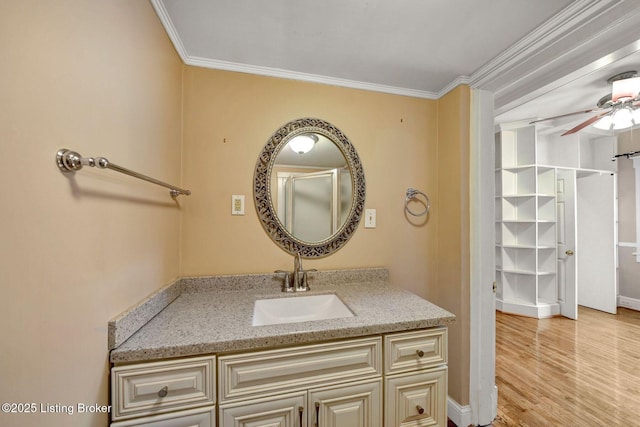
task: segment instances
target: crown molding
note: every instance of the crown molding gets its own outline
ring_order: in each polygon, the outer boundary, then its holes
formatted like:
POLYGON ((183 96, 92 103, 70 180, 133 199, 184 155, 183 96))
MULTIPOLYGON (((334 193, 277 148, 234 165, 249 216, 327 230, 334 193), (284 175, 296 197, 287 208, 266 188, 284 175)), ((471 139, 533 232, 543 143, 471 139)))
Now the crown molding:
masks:
POLYGON ((451 82, 438 92, 437 96, 437 100, 438 99, 442 97, 452 90, 461 85, 470 85, 472 79, 468 76, 459 76, 451 82))
POLYGON ((412 89, 330 77, 293 71, 217 60, 213 60, 189 55, 170 17, 162 0, 150 0, 159 18, 183 63, 189 65, 207 68, 266 76, 316 83, 384 93, 427 99, 437 99, 440 95, 435 92, 412 89))
MULTIPOLYGON (((496 85, 495 81, 499 79, 503 71, 507 70, 526 58, 543 53, 548 47, 553 45, 582 25, 605 6, 610 6, 611 1, 585 0, 579 0, 572 3, 526 36, 473 73, 470 82, 472 86, 482 89, 496 85)), ((618 0, 614 3, 619 3, 623 0, 618 0)))
POLYGON ((316 83, 419 98, 437 100, 461 84, 494 92, 496 114, 506 111, 551 84, 581 69, 587 69, 589 65, 609 54, 640 39, 640 9, 635 2, 620 0, 576 0, 526 36, 469 76, 459 76, 437 92, 426 91, 385 85, 232 62, 213 60, 189 55, 178 34, 162 0, 150 0, 178 54, 185 64, 194 66, 316 83))
POLYGON ((152 5, 158 16, 173 45, 183 62, 186 63, 188 56, 186 49, 170 17, 162 0, 150 0, 152 5))
POLYGON ((472 74, 469 83, 472 87, 492 91, 495 96, 495 113, 499 114, 529 100, 541 91, 545 92, 559 85, 562 80, 576 78, 576 73, 580 70, 585 73, 610 64, 616 55, 611 53, 627 50, 640 39, 640 9, 635 2, 620 0, 579 0, 572 3, 534 31, 472 74))
POLYGON ((274 68, 250 65, 232 62, 213 60, 191 56, 187 56, 183 61, 188 65, 221 70, 288 79, 350 88, 427 99, 437 99, 440 95, 438 93, 384 85, 331 77, 274 68))

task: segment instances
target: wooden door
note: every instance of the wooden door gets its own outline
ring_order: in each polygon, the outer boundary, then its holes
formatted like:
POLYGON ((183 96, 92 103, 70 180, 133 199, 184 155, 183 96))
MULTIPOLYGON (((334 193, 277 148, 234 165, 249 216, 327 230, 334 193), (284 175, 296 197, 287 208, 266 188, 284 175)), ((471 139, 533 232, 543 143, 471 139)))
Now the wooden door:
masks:
POLYGON ((575 197, 576 179, 576 170, 569 170, 557 169, 557 176, 557 246, 558 266, 557 270, 558 288, 558 297, 561 315, 576 320, 578 315, 577 307, 578 303, 577 296, 577 281, 576 226, 577 222, 576 215, 576 201, 575 197))

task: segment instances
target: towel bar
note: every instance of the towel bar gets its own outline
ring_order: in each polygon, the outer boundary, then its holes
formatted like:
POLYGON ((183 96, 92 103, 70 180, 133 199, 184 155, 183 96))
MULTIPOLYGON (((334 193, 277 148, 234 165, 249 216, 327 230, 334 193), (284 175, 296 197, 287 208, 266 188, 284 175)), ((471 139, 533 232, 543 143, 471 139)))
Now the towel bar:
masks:
POLYGON ((57 164, 61 171, 65 173, 72 172, 82 169, 83 165, 105 169, 109 169, 164 187, 170 189, 170 195, 174 198, 182 194, 186 195, 190 195, 192 191, 179 188, 161 181, 133 171, 110 162, 105 157, 92 157, 84 158, 79 153, 66 149, 59 149, 56 155, 57 164))

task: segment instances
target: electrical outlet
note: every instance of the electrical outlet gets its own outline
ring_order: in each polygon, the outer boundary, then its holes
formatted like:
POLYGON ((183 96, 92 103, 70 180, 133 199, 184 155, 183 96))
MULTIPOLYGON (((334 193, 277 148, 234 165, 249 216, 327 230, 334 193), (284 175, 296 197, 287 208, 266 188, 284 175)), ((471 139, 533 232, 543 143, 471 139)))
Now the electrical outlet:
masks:
POLYGON ((376 228, 376 209, 365 209, 365 228, 376 228))
POLYGON ((232 209, 231 214, 234 215, 244 215, 244 206, 245 196, 243 195, 232 195, 232 209))

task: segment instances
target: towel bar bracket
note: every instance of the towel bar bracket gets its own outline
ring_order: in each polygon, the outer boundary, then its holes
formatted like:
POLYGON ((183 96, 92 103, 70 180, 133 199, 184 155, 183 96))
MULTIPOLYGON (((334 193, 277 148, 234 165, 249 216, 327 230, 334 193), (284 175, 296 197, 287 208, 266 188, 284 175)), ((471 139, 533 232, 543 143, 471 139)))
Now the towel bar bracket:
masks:
POLYGON ((162 186, 170 190, 170 195, 174 198, 182 194, 187 195, 191 194, 190 190, 182 189, 128 169, 110 162, 105 157, 83 157, 77 152, 66 149, 60 149, 56 154, 56 158, 59 169, 64 173, 74 172, 80 170, 85 166, 96 167, 103 169, 109 169, 162 186))

